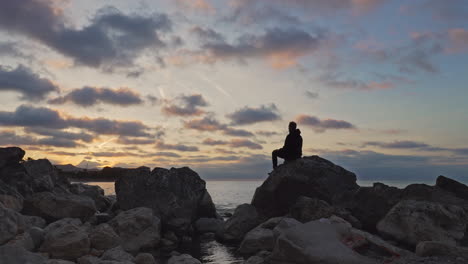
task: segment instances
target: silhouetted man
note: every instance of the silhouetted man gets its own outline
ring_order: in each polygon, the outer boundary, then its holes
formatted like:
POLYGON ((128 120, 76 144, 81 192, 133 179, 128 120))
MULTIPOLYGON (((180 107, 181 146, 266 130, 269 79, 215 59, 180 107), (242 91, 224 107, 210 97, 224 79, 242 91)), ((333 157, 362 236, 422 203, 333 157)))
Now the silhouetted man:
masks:
POLYGON ((301 158, 302 154, 302 145, 303 141, 301 135, 301 131, 297 128, 297 124, 294 122, 289 122, 289 133, 287 136, 283 147, 279 149, 274 150, 272 153, 273 169, 277 168, 277 157, 284 158, 285 162, 301 158))

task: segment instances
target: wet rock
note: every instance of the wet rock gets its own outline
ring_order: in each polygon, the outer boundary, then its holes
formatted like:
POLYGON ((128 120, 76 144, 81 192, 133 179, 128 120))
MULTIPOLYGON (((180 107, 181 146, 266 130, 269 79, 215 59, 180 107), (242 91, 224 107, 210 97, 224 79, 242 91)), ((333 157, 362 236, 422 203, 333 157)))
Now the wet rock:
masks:
POLYGON ((249 204, 242 204, 237 207, 232 217, 227 220, 224 224, 218 235, 221 240, 226 241, 238 242, 242 240, 246 233, 248 232, 258 225, 260 221, 257 211, 255 207, 249 204))
POLYGON ((42 244, 38 251, 49 253, 51 257, 66 260, 75 260, 80 257, 87 254, 90 250, 90 241, 87 234, 84 229, 78 224, 80 220, 74 219, 63 219, 52 224, 45 228, 46 235, 42 244))
POLYGON ((156 262, 154 258, 151 254, 147 253, 141 253, 136 256, 134 261, 135 261, 136 264, 156 264, 156 262))
POLYGON ((358 189, 356 182, 356 175, 329 161, 317 156, 310 156, 280 166, 272 172, 262 185, 258 187, 253 198, 252 203, 260 213, 268 218, 285 215, 300 196, 315 198, 331 203, 341 200, 343 196, 358 189))
POLYGON ((198 260, 187 254, 180 254, 182 255, 173 256, 168 260, 167 264, 200 264, 202 263, 198 260))
POLYGON ((222 228, 224 221, 216 218, 199 218, 195 223, 195 229, 198 233, 202 234, 207 233, 214 233, 218 232, 220 228, 222 228))
POLYGON ((150 173, 149 169, 145 168, 128 172, 117 179, 115 186, 118 202, 121 209, 126 210, 142 206, 151 208, 154 212, 161 220, 164 226, 178 232, 187 232, 192 222, 201 217, 215 218, 216 214, 214 204, 210 201, 211 199, 207 193, 205 180, 204 182, 197 173, 186 167, 182 168, 172 168, 169 170, 161 168, 156 168, 150 173))
POLYGON ((40 254, 33 253, 28 251, 22 247, 18 246, 5 245, 0 247, 0 257, 1 263, 10 264, 47 264, 47 258, 46 258, 40 254))
POLYGON ((395 205, 385 217, 378 223, 377 228, 382 235, 387 236, 414 247, 420 242, 425 241, 442 241, 454 245, 463 238, 466 227, 466 221, 467 217, 465 211, 459 206, 422 201, 404 200, 395 205))
POLYGON ((442 256, 446 256, 459 257, 468 260, 468 248, 464 247, 454 246, 453 245, 438 241, 425 241, 419 243, 416 248, 416 254, 421 257, 442 256))
POLYGON ((26 199, 24 205, 23 214, 39 216, 50 222, 65 218, 79 218, 83 221, 85 221, 94 215, 96 211, 94 201, 88 197, 71 194, 57 194, 49 192, 39 192, 41 193, 36 193, 26 199))
POLYGON ((255 228, 248 232, 242 241, 238 250, 240 254, 246 256, 250 256, 260 251, 265 250, 270 251, 273 249, 275 241, 274 236, 272 229, 262 228, 264 227, 260 226, 255 228))
POLYGON ((264 264, 266 263, 266 259, 270 254, 271 256, 271 252, 267 251, 262 251, 256 254, 257 255, 252 256, 245 261, 244 264, 264 264))
POLYGON ((120 237, 116 234, 113 228, 109 225, 104 223, 97 226, 93 228, 89 235, 90 243, 91 243, 91 247, 100 250, 105 250, 116 247, 117 246, 121 243, 120 237))
POLYGON ((92 199, 95 203, 97 210, 101 211, 105 211, 111 204, 111 200, 107 198, 104 194, 104 190, 100 187, 99 186, 89 185, 81 183, 73 183, 70 187, 70 191, 74 194, 79 195, 83 195, 88 197, 92 199))
POLYGON ((160 231, 161 229, 161 224, 159 218, 154 215, 152 209, 141 207, 122 212, 109 222, 109 223, 120 237, 122 242, 122 246, 124 250, 134 253, 155 248, 159 244, 161 237, 160 231))
POLYGON ((132 262, 134 261, 134 257, 130 254, 125 251, 122 247, 119 246, 105 251, 101 258, 101 260, 121 261, 127 261, 132 262))

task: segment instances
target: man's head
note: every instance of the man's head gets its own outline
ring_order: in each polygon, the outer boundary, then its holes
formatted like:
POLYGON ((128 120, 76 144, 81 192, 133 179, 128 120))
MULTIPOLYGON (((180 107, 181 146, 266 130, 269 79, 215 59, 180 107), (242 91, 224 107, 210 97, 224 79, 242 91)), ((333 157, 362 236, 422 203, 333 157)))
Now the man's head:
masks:
POLYGON ((295 122, 291 121, 289 124, 289 131, 290 133, 295 131, 297 127, 297 124, 295 122))

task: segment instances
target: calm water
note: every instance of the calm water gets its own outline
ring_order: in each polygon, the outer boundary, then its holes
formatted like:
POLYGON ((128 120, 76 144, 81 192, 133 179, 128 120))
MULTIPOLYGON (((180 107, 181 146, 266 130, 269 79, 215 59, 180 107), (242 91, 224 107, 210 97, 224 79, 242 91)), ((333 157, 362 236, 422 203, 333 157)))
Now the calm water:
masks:
MULTIPOLYGON (((207 183, 207 188, 212 197, 213 201, 216 205, 218 211, 222 216, 226 213, 232 213, 237 206, 243 203, 250 203, 256 188, 261 185, 263 181, 227 181, 225 180, 221 181, 209 180, 207 183)), ((208 240, 201 239, 201 243, 197 253, 193 255, 200 258, 202 263, 211 264, 239 264, 243 263, 243 259, 235 254, 235 248, 224 245, 210 239, 208 240)), ((115 194, 113 182, 90 182, 87 184, 98 185, 104 189, 106 195, 111 195, 115 194)), ((403 188, 412 182, 396 181, 380 181, 389 185, 403 188)), ((372 186, 373 181, 358 181, 359 186, 372 186)), ((424 182, 428 184, 434 184, 434 182, 424 182)))

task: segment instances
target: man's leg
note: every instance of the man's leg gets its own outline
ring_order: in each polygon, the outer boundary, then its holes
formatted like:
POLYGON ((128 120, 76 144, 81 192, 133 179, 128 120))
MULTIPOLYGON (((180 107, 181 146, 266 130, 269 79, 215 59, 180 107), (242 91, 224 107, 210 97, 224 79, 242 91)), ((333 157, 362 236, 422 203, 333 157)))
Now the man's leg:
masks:
POLYGON ((274 170, 277 166, 278 161, 277 159, 278 155, 276 154, 278 154, 278 150, 274 150, 272 153, 272 157, 273 167, 274 170))

